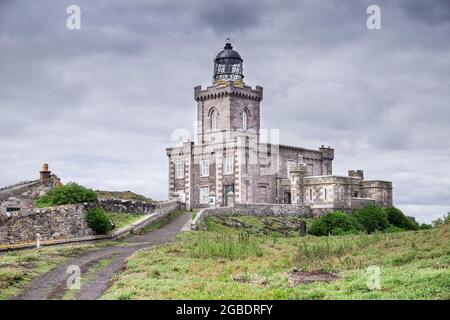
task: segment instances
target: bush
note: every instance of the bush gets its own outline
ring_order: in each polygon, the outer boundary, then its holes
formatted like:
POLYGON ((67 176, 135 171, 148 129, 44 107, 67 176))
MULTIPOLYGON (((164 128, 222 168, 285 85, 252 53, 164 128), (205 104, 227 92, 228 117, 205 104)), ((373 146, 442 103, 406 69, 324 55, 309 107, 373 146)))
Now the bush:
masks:
POLYGON ((422 223, 419 227, 420 230, 428 230, 433 228, 434 227, 430 224, 422 223))
POLYGON ((438 218, 437 220, 432 221, 432 226, 436 228, 450 223, 450 212, 448 212, 447 215, 442 218, 438 218))
POLYGON ((86 215, 85 219, 89 227, 94 230, 97 234, 106 234, 110 231, 112 230, 112 225, 110 220, 108 216, 105 211, 101 208, 99 207, 95 207, 97 208, 90 209, 86 215))
POLYGON ((351 216, 343 212, 336 211, 329 213, 314 221, 309 231, 312 235, 323 236, 331 234, 334 235, 340 235, 352 233, 357 233, 363 229, 356 220, 351 216))
POLYGON ((417 223, 403 214, 402 211, 394 207, 388 207, 384 209, 387 215, 388 220, 390 224, 396 227, 406 230, 418 230, 419 227, 417 223))
POLYGON ((75 183, 69 183, 62 186, 56 187, 51 190, 46 194, 40 197, 35 200, 35 206, 39 208, 60 205, 80 203, 86 202, 97 201, 97 194, 92 190, 79 185, 75 183))
POLYGON ((382 231, 389 227, 389 224, 387 212, 382 207, 371 205, 373 206, 368 206, 364 208, 356 209, 352 212, 352 216, 359 222, 367 233, 372 233, 376 231, 382 231))

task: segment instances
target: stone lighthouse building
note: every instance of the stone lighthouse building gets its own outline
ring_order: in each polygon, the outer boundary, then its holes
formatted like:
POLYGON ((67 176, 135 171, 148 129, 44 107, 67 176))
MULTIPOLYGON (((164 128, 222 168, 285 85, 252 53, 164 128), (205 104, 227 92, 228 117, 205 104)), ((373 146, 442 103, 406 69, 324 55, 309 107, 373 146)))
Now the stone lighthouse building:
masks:
POLYGON ((263 99, 263 90, 261 86, 252 87, 245 84, 243 70, 243 59, 228 41, 215 57, 212 85, 205 88, 198 86, 194 88, 194 98, 197 104, 197 130, 196 141, 186 141, 179 146, 166 149, 169 162, 169 198, 178 197, 186 203, 187 208, 198 208, 210 206, 227 206, 231 195, 237 203, 301 203, 310 206, 317 214, 336 209, 346 210, 368 204, 392 205, 392 183, 385 181, 365 181, 361 170, 349 172, 348 176, 333 176, 334 149, 323 146, 315 150, 279 144, 277 132, 260 129, 261 112, 260 105, 263 99))

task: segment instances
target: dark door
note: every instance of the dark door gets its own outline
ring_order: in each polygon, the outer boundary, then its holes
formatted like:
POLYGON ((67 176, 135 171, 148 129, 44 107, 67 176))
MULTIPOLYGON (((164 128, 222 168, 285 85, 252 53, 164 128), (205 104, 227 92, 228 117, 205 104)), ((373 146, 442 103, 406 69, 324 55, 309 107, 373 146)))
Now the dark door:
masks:
POLYGON ((227 196, 230 191, 234 193, 234 184, 232 185, 226 185, 224 188, 224 206, 227 206, 228 204, 228 196, 227 196))
POLYGON ((284 196, 284 203, 287 204, 291 204, 291 192, 287 191, 285 191, 284 196))

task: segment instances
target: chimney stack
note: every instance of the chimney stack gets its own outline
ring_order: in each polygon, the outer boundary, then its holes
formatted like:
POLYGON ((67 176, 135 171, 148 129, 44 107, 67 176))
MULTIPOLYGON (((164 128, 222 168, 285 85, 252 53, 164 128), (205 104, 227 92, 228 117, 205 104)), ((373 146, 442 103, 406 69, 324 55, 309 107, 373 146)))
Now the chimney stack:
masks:
POLYGON ((48 164, 43 164, 42 172, 41 170, 40 173, 40 181, 42 181, 50 179, 51 175, 51 171, 48 170, 48 164))

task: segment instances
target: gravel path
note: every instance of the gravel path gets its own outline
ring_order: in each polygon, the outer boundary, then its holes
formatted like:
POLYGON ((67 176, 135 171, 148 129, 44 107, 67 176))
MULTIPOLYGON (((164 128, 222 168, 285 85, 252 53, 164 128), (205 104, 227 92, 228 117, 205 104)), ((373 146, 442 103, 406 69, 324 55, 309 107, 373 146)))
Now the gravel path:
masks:
POLYGON ((125 239, 117 242, 124 245, 108 247, 87 252, 71 259, 47 273, 34 279, 16 299, 30 300, 53 299, 60 299, 65 295, 75 299, 88 300, 98 299, 106 290, 110 286, 112 277, 125 267, 126 258, 138 250, 154 245, 164 243, 174 238, 174 236, 183 230, 187 230, 191 217, 190 211, 185 213, 159 229, 153 231, 146 234, 138 235, 133 235, 125 239), (69 275, 66 270, 71 265, 80 266, 82 283, 80 290, 67 290, 67 281, 69 275))

